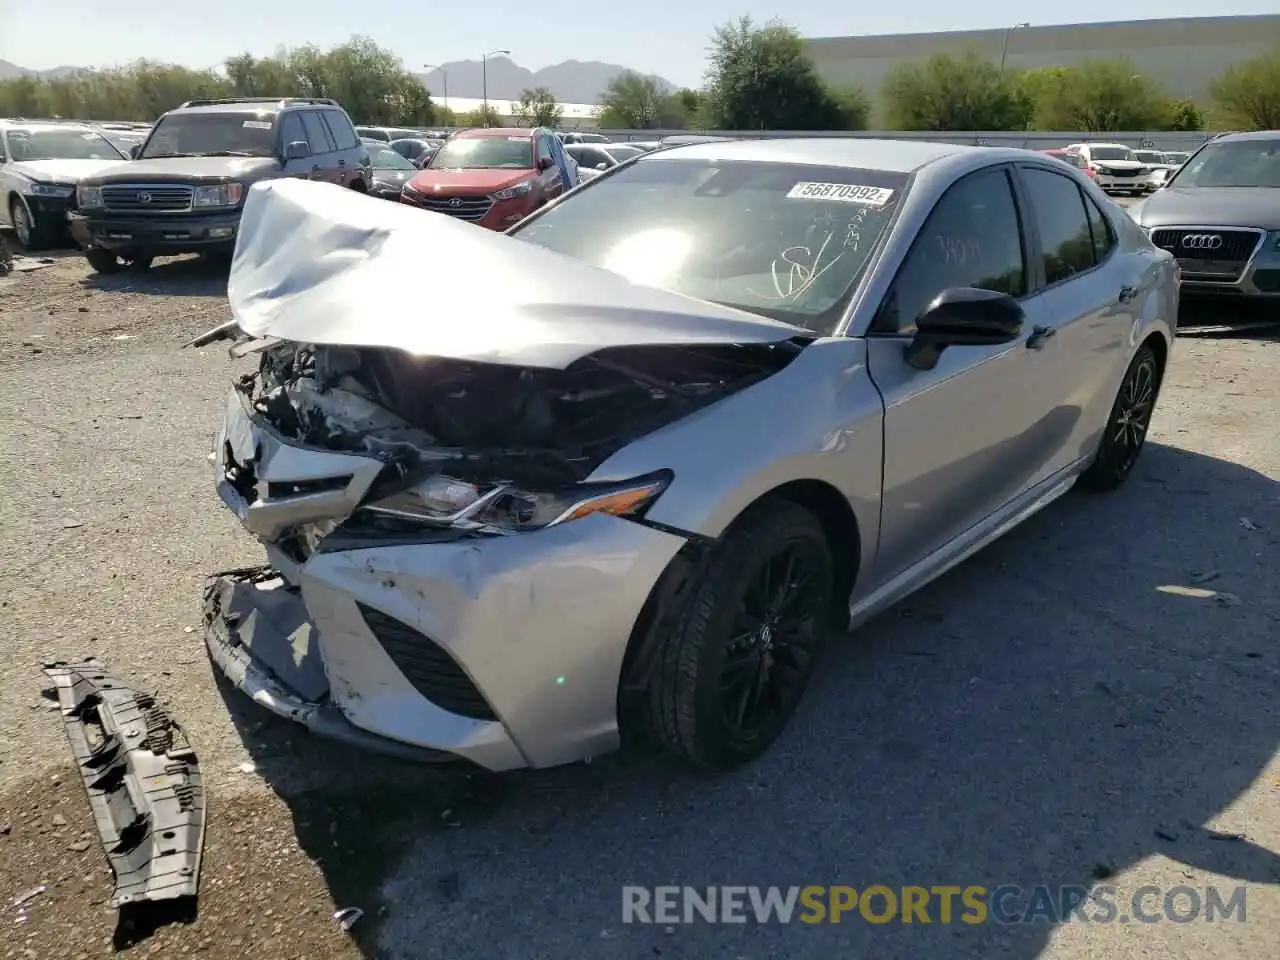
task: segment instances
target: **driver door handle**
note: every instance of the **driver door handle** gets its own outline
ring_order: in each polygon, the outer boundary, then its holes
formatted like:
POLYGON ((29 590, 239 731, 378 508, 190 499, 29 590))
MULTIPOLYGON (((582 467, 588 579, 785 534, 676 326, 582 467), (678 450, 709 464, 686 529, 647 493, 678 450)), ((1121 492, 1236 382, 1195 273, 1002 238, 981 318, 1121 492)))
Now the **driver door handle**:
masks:
POLYGON ((1056 336, 1056 329, 1052 327, 1038 325, 1034 327, 1032 332, 1026 341, 1026 346, 1030 349, 1042 349, 1052 337, 1056 336))
POLYGON ((1128 303, 1135 299, 1139 292, 1137 286, 1126 285, 1121 288, 1118 299, 1120 303, 1128 303))

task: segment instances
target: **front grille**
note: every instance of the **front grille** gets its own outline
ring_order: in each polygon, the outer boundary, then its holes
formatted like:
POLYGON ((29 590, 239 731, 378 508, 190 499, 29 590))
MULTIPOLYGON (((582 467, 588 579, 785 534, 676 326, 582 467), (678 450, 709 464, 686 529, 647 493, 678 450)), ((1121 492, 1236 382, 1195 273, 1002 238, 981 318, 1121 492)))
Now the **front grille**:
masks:
POLYGON ((1182 259, 1213 261, 1244 264, 1252 255, 1258 243, 1260 233, 1252 230, 1222 230, 1210 228, 1167 228, 1154 230, 1151 242, 1182 259), (1189 238, 1208 238, 1217 237, 1221 239, 1221 246, 1209 247, 1194 240, 1189 247, 1185 242, 1189 238))
POLYGON ((468 676, 444 649, 420 631, 382 612, 358 603, 359 610, 366 624, 389 657, 417 692, 443 710, 472 719, 490 721, 498 719, 492 709, 468 676))
POLYGON ((1136 177, 1144 172, 1136 169, 1118 169, 1100 168, 1100 172, 1107 176, 1118 178, 1136 177))
POLYGON ((476 221, 483 219, 493 205, 493 201, 487 197, 443 197, 439 196, 411 195, 411 200, 424 209, 449 215, 461 220, 476 221))
POLYGON ((102 187, 103 205, 107 211, 119 213, 164 213, 187 212, 192 209, 193 186, 188 185, 115 184, 102 187))

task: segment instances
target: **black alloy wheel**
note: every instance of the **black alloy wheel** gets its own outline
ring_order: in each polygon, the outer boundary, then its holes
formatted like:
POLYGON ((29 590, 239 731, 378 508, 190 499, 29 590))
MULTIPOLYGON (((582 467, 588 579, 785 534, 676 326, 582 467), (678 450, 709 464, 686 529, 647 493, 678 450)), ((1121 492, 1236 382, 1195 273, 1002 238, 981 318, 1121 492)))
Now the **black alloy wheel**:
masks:
POLYGON ((1160 385, 1161 375, 1157 357, 1149 344, 1143 344, 1134 357, 1123 379, 1103 434, 1095 461, 1081 477, 1080 483, 1088 489, 1106 491, 1118 488, 1131 473, 1144 446, 1160 385))
POLYGON ((713 549, 676 622, 659 637, 644 707, 645 728, 665 749, 701 767, 723 770, 740 766, 762 755, 781 733, 801 699, 832 623, 833 562, 823 527, 812 513, 792 501, 780 499, 761 503, 744 515, 713 549))

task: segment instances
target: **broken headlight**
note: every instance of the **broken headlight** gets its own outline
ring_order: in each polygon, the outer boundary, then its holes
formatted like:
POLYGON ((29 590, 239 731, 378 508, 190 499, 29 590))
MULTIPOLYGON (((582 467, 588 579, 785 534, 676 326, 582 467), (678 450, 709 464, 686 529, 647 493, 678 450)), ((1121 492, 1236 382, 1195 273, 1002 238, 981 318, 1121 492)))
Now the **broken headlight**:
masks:
POLYGON ((480 485, 444 476, 435 476, 405 490, 365 506, 364 510, 385 516, 502 534, 525 532, 557 525, 598 513, 620 516, 636 515, 649 506, 670 484, 671 473, 662 471, 619 483, 582 484, 554 493, 525 491, 511 484, 480 485))

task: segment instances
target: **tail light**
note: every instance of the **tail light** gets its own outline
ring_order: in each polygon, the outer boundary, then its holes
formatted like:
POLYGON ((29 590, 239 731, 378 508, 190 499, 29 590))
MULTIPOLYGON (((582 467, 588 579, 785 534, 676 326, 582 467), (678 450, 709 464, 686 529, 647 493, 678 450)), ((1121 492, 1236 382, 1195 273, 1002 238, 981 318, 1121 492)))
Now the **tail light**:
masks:
POLYGON ((1092 178, 1096 178, 1097 174, 1096 168, 1091 165, 1089 165, 1084 168, 1086 175, 1092 178))

